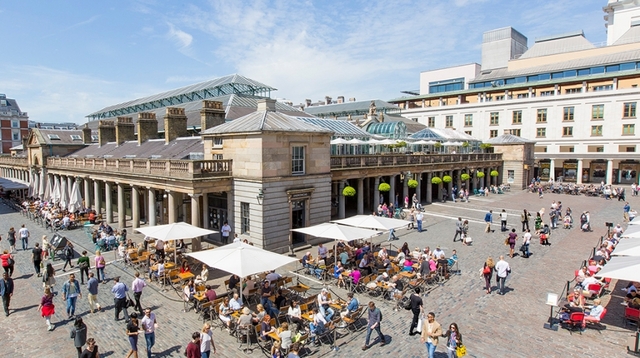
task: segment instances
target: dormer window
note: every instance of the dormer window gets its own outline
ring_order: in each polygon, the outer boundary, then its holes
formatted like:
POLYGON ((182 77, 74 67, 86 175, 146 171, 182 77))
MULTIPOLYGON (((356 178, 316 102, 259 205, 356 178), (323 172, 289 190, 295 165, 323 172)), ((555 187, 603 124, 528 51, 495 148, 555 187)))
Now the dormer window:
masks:
POLYGON ((54 134, 48 134, 48 138, 51 140, 60 140, 62 139, 58 136, 60 135, 54 134))
POLYGON ((82 139, 80 135, 70 135, 72 141, 81 141, 82 139))

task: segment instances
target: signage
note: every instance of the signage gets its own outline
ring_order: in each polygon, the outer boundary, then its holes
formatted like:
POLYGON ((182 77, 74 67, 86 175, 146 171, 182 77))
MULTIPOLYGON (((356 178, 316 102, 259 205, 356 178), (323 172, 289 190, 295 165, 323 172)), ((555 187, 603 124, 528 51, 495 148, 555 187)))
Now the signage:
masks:
POLYGON ((540 168, 539 175, 541 180, 544 181, 548 181, 550 177, 550 170, 551 170, 550 166, 550 162, 540 162, 540 168))

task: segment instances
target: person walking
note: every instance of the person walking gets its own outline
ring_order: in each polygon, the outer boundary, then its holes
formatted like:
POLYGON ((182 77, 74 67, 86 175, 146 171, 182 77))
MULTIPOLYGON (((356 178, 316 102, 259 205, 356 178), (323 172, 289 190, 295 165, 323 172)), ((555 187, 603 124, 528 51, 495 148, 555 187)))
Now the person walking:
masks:
POLYGON ((49 331, 53 331, 54 327, 51 323, 51 318, 55 313, 55 306, 53 302, 54 295, 48 287, 44 289, 44 294, 42 298, 39 306, 37 311, 40 311, 42 317, 44 317, 49 331))
POLYGON ((517 237, 516 230, 514 227, 511 232, 508 236, 507 241, 510 248, 510 257, 513 258, 514 254, 514 249, 517 242, 517 237))
POLYGON ((456 323, 451 323, 449 328, 441 337, 447 338, 446 345, 448 358, 457 358, 457 348, 462 346, 462 336, 460 332, 456 323))
POLYGON ((3 274, 2 280, 0 280, 0 295, 2 298, 3 307, 5 316, 9 316, 10 303, 14 290, 14 283, 12 279, 6 271, 3 274))
POLYGON ((151 358, 152 352, 152 348, 155 343, 155 330, 157 327, 156 315, 151 310, 151 308, 145 308, 145 314, 141 321, 140 326, 145 331, 145 335, 147 358, 151 358))
POLYGON ((25 224, 22 224, 20 231, 19 229, 19 233, 20 239, 21 237, 23 251, 26 251, 28 248, 28 240, 30 236, 30 232, 29 231, 26 227, 25 224))
POLYGON ((77 266, 79 267, 81 275, 81 284, 84 285, 85 283, 85 275, 88 281, 89 275, 90 261, 89 257, 87 255, 87 251, 83 250, 80 258, 78 258, 77 262, 77 266))
POLYGON ((486 224, 485 233, 493 232, 496 231, 491 229, 492 219, 492 210, 489 210, 485 215, 484 220, 486 224))
POLYGON ((232 230, 227 221, 224 221, 224 223, 222 227, 221 228, 222 241, 223 245, 224 245, 228 244, 229 240, 229 237, 232 230))
POLYGON ((468 220, 464 220, 462 227, 462 233, 461 240, 465 246, 466 246, 470 245, 472 241, 470 237, 468 235, 469 228, 469 224, 468 220))
POLYGON ((522 231, 528 230, 529 228, 529 222, 531 215, 526 209, 524 209, 522 214, 521 215, 522 231))
POLYGON ((417 211, 416 216, 417 228, 418 232, 422 232, 422 225, 424 216, 422 212, 421 211, 417 211))
POLYGON ((38 277, 42 276, 41 275, 41 269, 43 253, 43 250, 40 248, 39 243, 35 243, 34 249, 32 249, 32 260, 35 271, 38 277))
POLYGON ((53 288, 56 283, 55 276, 55 270, 50 262, 48 263, 47 263, 43 277, 43 284, 44 288, 51 288, 52 291, 54 291, 53 288))
MULTIPOLYGON (((212 338, 213 334, 210 323, 205 323, 200 333, 200 350, 201 358, 210 358, 212 353, 215 354, 216 350, 215 344, 212 338)), ((283 325, 288 323, 284 322, 283 325)))
POLYGON ((185 351, 185 354, 187 358, 199 358, 201 357, 200 350, 200 333, 198 332, 193 332, 192 336, 192 340, 188 344, 185 351))
POLYGON ((80 358, 82 354, 82 348, 85 344, 87 340, 87 327, 84 323, 81 317, 77 317, 75 320, 74 325, 70 333, 70 338, 74 340, 74 345, 77 351, 77 357, 80 358))
POLYGON ((96 254, 94 261, 97 274, 97 280, 103 283, 106 283, 105 278, 104 269, 106 265, 105 259, 102 255, 100 251, 101 250, 97 250, 95 254, 96 254))
POLYGON ((523 236, 523 257, 525 258, 529 258, 530 254, 530 251, 529 251, 531 239, 532 236, 529 229, 528 228, 525 232, 525 234, 523 236))
POLYGON ((420 289, 418 286, 410 296, 410 301, 411 309, 413 316, 409 332, 410 337, 418 333, 413 330, 418 326, 419 317, 423 309, 423 301, 420 295, 420 289))
POLYGON ((628 202, 625 202, 625 204, 623 208, 623 220, 626 222, 630 221, 629 220, 629 213, 631 208, 628 202))
POLYGON ((97 300, 98 291, 99 285, 99 281, 95 277, 94 272, 89 272, 87 283, 88 297, 90 311, 93 315, 94 309, 101 312, 101 307, 97 300))
POLYGON ((127 354, 126 358, 133 356, 134 358, 138 358, 138 349, 137 349, 139 333, 140 329, 139 328, 138 315, 133 311, 130 316, 130 322, 127 324, 126 331, 131 348, 127 354))
POLYGON ((65 259, 65 263, 62 270, 64 272, 66 272, 66 268, 68 264, 71 268, 75 268, 71 261, 74 257, 74 253, 73 244, 69 241, 68 240, 63 250, 63 254, 65 259))
POLYGON ((462 242, 463 236, 462 238, 463 230, 463 222, 460 216, 458 219, 456 223, 455 236, 454 234, 453 242, 455 242, 459 235, 460 237, 462 242))
POLYGON ((136 271, 134 275, 136 277, 135 278, 132 283, 132 289, 134 293, 135 305, 134 310, 138 310, 141 316, 143 314, 143 310, 141 306, 141 297, 143 289, 147 286, 146 282, 141 278, 140 277, 140 273, 136 271))
POLYGON ((80 357, 81 358, 99 358, 99 353, 98 346, 96 343, 94 338, 88 338, 86 341, 87 346, 80 357))
POLYGON ((7 273, 9 277, 11 277, 13 273, 14 269, 15 260, 13 255, 8 252, 8 250, 4 250, 2 255, 0 255, 0 260, 5 273, 7 273))
POLYGON ((421 342, 424 343, 427 349, 429 358, 434 358, 435 351, 438 343, 438 339, 442 334, 442 330, 441 326, 435 319, 435 313, 429 312, 427 315, 427 320, 423 324, 421 335, 421 342))
POLYGON ((504 256, 502 254, 495 266, 496 273, 496 277, 499 289, 499 293, 504 296, 505 290, 505 282, 507 277, 511 270, 509 264, 504 260, 504 256))
POLYGON ((9 231, 8 232, 7 238, 10 248, 10 253, 14 253, 16 250, 15 246, 16 242, 16 232, 14 228, 15 227, 10 227, 9 231))
POLYGON ((485 281, 485 290, 487 294, 491 294, 491 280, 495 265, 495 264, 492 257, 488 257, 483 266, 481 273, 485 281))
POLYGON ((507 220, 508 216, 505 209, 504 208, 500 214, 501 228, 501 230, 502 232, 507 231, 507 220))
POLYGON ((121 311, 123 311, 126 322, 129 322, 130 319, 127 310, 127 298, 126 294, 128 291, 128 287, 124 283, 120 282, 120 277, 118 276, 113 279, 115 283, 111 290, 114 295, 115 317, 115 322, 120 320, 119 316, 121 311))
POLYGON ((62 290, 62 294, 63 300, 66 300, 66 311, 69 319, 72 319, 75 313, 77 297, 81 297, 80 285, 76 279, 75 281, 75 275, 70 273, 68 281, 64 283, 62 290))
POLYGON ((369 309, 368 313, 367 326, 367 332, 364 346, 362 348, 363 352, 369 348, 369 344, 371 333, 374 329, 376 331, 379 337, 381 343, 380 346, 386 346, 387 342, 384 335, 382 334, 380 326, 381 325, 382 315, 380 309, 376 307, 374 302, 370 301, 368 305, 369 309))

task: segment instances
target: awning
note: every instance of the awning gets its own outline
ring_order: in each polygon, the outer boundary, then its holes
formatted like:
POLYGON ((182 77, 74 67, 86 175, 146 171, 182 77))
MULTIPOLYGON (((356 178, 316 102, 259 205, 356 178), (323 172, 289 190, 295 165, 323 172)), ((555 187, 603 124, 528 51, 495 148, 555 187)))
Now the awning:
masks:
POLYGON ((25 182, 13 179, 5 178, 0 178, 0 188, 5 191, 21 190, 30 188, 29 187, 29 185, 25 182))

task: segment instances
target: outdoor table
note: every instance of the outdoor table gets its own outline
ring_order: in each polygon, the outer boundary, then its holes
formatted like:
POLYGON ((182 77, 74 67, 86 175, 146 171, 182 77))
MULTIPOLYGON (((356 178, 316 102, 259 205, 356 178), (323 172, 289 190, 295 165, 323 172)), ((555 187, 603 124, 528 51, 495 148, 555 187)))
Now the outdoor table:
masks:
POLYGON ((399 273, 400 276, 411 279, 412 278, 414 278, 416 274, 413 272, 403 271, 399 273))
POLYGON ((271 332, 266 335, 275 341, 280 341, 280 338, 276 332, 271 332))
POLYGON ((337 300, 337 301, 332 302, 329 306, 339 311, 343 309, 346 305, 347 303, 341 300, 337 300))
POLYGON ((181 280, 186 281, 190 279, 195 277, 195 275, 193 273, 189 272, 184 272, 186 273, 182 273, 178 274, 178 276, 181 280))
POLYGON ((309 311, 311 312, 306 312, 301 314, 301 317, 306 320, 310 322, 313 322, 314 320, 313 316, 313 312, 309 311))
MULTIPOLYGON (((175 264, 173 263, 167 262, 169 263, 165 263, 165 272, 174 268, 175 268, 175 264)), ((154 264, 151 268, 152 271, 157 271, 157 264, 154 264)))
POLYGON ((309 289, 309 287, 301 285, 294 285, 296 286, 291 286, 289 289, 296 292, 297 293, 302 294, 306 296, 306 293, 309 289))

